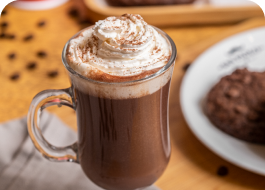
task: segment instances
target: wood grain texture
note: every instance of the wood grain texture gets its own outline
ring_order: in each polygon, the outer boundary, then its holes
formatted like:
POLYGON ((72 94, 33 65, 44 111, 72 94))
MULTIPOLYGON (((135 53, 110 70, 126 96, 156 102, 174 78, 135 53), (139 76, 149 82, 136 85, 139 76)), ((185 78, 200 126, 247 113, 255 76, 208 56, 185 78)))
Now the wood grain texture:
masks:
POLYGON ((208 4, 202 6, 189 4, 183 5, 174 5, 152 6, 141 6, 126 7, 102 6, 97 2, 101 2, 98 0, 84 0, 86 6, 88 10, 90 18, 94 21, 101 19, 108 16, 117 16, 121 15, 125 13, 129 13, 140 14, 144 18, 146 22, 152 25, 159 26, 181 25, 202 24, 215 24, 234 23, 250 18, 259 16, 263 17, 264 15, 261 8, 258 6, 246 6, 238 7, 234 6, 228 7, 216 6, 212 6, 208 4))
MULTIPOLYGON (((6 7, 7 15, 0 17, 0 23, 6 22, 10 23, 5 32, 15 34, 17 39, 12 40, 0 39, 0 123, 8 120, 26 115, 28 109, 31 101, 35 94, 45 89, 60 88, 66 88, 70 86, 67 74, 61 62, 61 52, 64 45, 68 39, 83 27, 78 24, 76 20, 68 16, 67 12, 72 6, 72 1, 60 7, 45 11, 24 11, 16 9, 10 6, 6 7), (26 66, 29 61, 34 61, 38 64, 35 70, 28 70, 26 66), (47 71, 56 70, 60 73, 57 77, 51 78, 47 76, 47 71), (9 77, 15 72, 19 72, 21 76, 17 81, 12 81, 9 77), (47 57, 41 59, 35 54, 40 50, 47 52, 47 57), (30 33, 35 36, 32 40, 25 42, 23 40, 24 36, 30 33), (46 21, 46 25, 41 28, 37 27, 37 23, 42 20, 46 21), (15 52, 17 56, 12 61, 8 57, 8 53, 15 52)), ((265 25, 265 19, 255 19, 236 25, 221 25, 203 26, 173 27, 161 28, 170 35, 177 45, 178 51, 178 57, 174 71, 172 82, 170 98, 170 122, 172 153, 170 163, 162 177, 156 183, 162 190, 242 190, 253 189, 260 190, 265 189, 265 178, 239 168, 225 161, 217 156, 209 150, 192 134, 187 125, 180 110, 179 97, 179 87, 184 74, 183 67, 186 63, 190 63, 201 53, 206 49, 215 43, 226 37, 241 31, 256 27, 265 25), (222 165, 228 167, 229 171, 227 176, 221 177, 216 174, 218 167, 222 165)), ((52 108, 48 110, 57 115, 67 124, 72 128, 76 129, 76 120, 74 111, 69 108, 52 108)), ((2 27, 0 33, 3 32, 2 27)))

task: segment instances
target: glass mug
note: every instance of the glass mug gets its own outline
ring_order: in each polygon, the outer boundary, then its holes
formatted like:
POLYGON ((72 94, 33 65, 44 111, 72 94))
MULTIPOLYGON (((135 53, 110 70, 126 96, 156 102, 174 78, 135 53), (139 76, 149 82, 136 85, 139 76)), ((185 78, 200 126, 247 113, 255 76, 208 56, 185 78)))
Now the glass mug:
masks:
POLYGON ((87 177, 99 186, 108 190, 129 190, 142 189, 151 185, 160 177, 168 164, 171 152, 168 121, 169 89, 176 56, 176 48, 174 43, 168 35, 159 29, 155 28, 167 41, 172 53, 168 63, 159 71, 145 78, 127 82, 113 83, 94 81, 79 74, 68 65, 66 58, 66 51, 69 40, 65 46, 62 55, 63 63, 69 75, 71 82, 71 87, 66 89, 56 90, 46 90, 41 92, 35 96, 30 106, 28 114, 28 132, 35 146, 42 154, 46 158, 52 161, 63 162, 72 162, 79 163, 87 177), (73 108, 76 112, 78 128, 78 142, 66 147, 58 147, 54 146, 45 140, 39 127, 40 117, 42 110, 52 105, 64 105, 73 108))

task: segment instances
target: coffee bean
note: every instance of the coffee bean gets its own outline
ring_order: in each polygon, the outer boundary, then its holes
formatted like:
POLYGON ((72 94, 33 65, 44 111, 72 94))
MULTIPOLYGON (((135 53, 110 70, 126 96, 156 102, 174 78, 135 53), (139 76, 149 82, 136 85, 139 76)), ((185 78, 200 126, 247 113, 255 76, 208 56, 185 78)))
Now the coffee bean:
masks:
POLYGON ((182 69, 185 71, 187 71, 191 64, 192 63, 186 63, 183 67, 182 69))
POLYGON ((227 167, 225 166, 220 166, 217 170, 217 175, 221 176, 225 176, 228 175, 229 171, 227 167))
POLYGON ((6 37, 4 38, 11 39, 15 39, 16 36, 12 34, 6 34, 6 37))
POLYGON ((37 65, 36 62, 32 62, 28 63, 26 67, 28 70, 32 70, 36 68, 37 65))
POLYGON ((10 53, 8 56, 10 60, 11 60, 16 58, 16 54, 14 53, 10 53))
POLYGON ((40 21, 37 25, 39 26, 37 27, 42 27, 46 25, 46 22, 44 21, 40 21))
POLYGON ((6 30, 8 26, 8 23, 7 22, 3 22, 0 24, 1 28, 3 34, 6 30))
POLYGON ((35 37, 31 34, 28 35, 24 37, 24 41, 29 41, 33 39, 35 37))
POLYGON ((37 56, 41 58, 45 58, 47 55, 47 53, 43 51, 39 51, 38 53, 37 51, 37 56))
POLYGON ((79 13, 77 9, 75 8, 73 8, 69 10, 68 15, 75 18, 79 16, 79 13))
POLYGON ((5 38, 6 36, 6 34, 5 33, 1 33, 0 36, 0 38, 5 38))
POLYGON ((2 28, 4 28, 8 27, 9 24, 6 22, 2 22, 1 25, 2 28))
POLYGON ((1 14, 1 16, 3 16, 7 14, 7 11, 5 10, 3 10, 1 14))
POLYGON ((10 78, 10 79, 14 81, 19 79, 20 78, 20 74, 19 73, 15 73, 11 75, 10 78))
POLYGON ((57 74, 59 74, 57 70, 52 70, 54 71, 50 71, 47 73, 50 78, 54 78, 55 77, 59 75, 57 74))

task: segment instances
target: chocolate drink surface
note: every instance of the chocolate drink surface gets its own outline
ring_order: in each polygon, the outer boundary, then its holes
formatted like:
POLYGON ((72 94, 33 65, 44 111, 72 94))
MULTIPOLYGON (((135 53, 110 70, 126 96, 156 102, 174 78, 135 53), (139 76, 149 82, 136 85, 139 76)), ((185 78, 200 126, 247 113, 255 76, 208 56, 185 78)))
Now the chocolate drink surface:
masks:
POLYGON ((79 160, 83 170, 88 177, 95 183, 104 188, 110 190, 133 190, 142 187, 146 187, 153 184, 161 175, 165 169, 168 163, 170 155, 170 147, 168 121, 168 99, 170 79, 164 86, 155 92, 141 97, 128 99, 112 99, 95 97, 75 89, 76 99, 76 107, 78 127, 79 160))

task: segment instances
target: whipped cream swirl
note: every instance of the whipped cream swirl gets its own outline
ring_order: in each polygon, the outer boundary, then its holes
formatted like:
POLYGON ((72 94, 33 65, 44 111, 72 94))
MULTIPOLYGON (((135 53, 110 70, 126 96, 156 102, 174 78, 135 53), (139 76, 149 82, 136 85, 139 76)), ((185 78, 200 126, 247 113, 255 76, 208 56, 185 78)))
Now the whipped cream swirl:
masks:
POLYGON ((134 14, 125 14, 119 17, 109 17, 104 20, 98 21, 93 28, 86 29, 75 38, 71 40, 68 47, 67 56, 70 66, 79 73, 93 79, 95 75, 101 75, 106 74, 112 76, 125 77, 139 75, 144 72, 163 67, 166 65, 170 57, 171 53, 170 47, 166 40, 152 27, 146 23, 140 15, 134 14))

